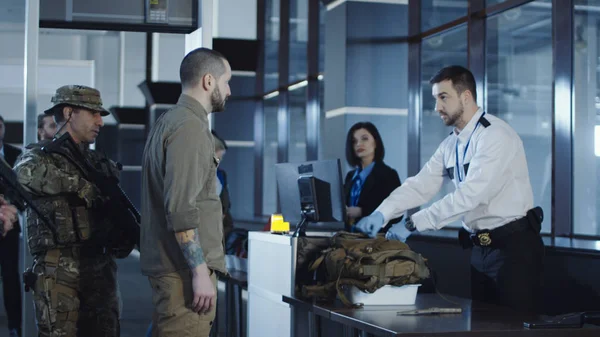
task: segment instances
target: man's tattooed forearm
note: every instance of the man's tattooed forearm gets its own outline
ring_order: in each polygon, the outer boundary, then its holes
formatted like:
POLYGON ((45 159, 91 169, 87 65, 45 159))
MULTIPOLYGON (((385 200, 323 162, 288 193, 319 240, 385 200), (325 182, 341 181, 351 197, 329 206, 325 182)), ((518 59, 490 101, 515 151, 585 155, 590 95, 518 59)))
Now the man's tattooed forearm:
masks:
POLYGON ((195 229, 182 232, 176 233, 176 238, 178 242, 184 256, 190 268, 193 269, 199 265, 205 262, 203 252, 200 243, 197 229, 195 229))

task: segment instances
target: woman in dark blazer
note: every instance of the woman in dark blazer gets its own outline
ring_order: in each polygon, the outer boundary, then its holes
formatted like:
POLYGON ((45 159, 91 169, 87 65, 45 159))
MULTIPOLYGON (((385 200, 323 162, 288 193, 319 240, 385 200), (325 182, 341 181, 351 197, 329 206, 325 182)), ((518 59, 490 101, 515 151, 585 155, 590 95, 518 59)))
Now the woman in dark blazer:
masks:
MULTIPOLYGON (((347 135, 346 146, 346 158, 349 165, 356 168, 346 175, 344 186, 344 195, 347 208, 346 209, 349 227, 358 222, 362 217, 370 215, 392 191, 401 185, 398 173, 383 162, 385 150, 381 137, 376 127, 371 122, 359 122, 352 126, 347 135)), ((389 221, 389 225, 400 221, 402 217, 389 221)))

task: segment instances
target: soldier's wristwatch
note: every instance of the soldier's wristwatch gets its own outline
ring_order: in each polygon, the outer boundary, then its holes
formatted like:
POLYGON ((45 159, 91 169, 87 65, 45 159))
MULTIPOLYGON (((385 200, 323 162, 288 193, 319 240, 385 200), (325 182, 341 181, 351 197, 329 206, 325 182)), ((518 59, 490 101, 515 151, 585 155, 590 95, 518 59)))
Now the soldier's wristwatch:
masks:
POLYGON ((412 232, 416 230, 416 227, 414 223, 410 217, 407 217, 405 224, 406 229, 407 229, 412 232))

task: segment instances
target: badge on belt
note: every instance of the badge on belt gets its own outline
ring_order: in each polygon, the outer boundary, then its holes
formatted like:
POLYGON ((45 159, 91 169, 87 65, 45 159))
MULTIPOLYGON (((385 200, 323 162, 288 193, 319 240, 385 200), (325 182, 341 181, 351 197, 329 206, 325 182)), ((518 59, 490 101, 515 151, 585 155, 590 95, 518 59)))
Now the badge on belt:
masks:
POLYGON ((477 237, 481 246, 488 246, 490 245, 492 241, 490 237, 489 232, 485 232, 477 234, 477 237))

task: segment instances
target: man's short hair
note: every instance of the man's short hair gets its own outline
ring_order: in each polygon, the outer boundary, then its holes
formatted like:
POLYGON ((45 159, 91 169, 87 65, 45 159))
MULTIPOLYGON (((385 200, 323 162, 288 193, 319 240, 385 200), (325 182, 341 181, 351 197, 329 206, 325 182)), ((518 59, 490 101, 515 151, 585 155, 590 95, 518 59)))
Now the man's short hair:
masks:
MULTIPOLYGON (((64 122, 65 120, 63 112, 63 108, 70 105, 64 104, 59 104, 61 105, 57 105, 52 108, 52 114, 50 115, 54 116, 54 119, 57 124, 60 124, 64 122)), ((75 109, 74 106, 73 109, 75 109)))
POLYGON ((206 48, 197 48, 186 55, 183 60, 180 67, 180 79, 183 88, 196 86, 204 75, 211 74, 216 78, 220 78, 226 71, 225 64, 226 59, 220 52, 206 48))
POLYGON ((60 124, 66 122, 66 118, 64 116, 64 108, 66 107, 70 107, 73 111, 73 113, 76 113, 83 108, 76 106, 68 104, 60 104, 48 109, 52 112, 50 114, 46 114, 46 116, 53 116, 54 120, 57 124, 60 124))
POLYGON ((3 124, 5 122, 3 117, 0 115, 0 120, 3 124))
POLYGON ((467 69, 461 66, 453 65, 454 66, 449 66, 442 69, 431 78, 429 82, 432 85, 443 81, 450 80, 452 83, 453 87, 457 92, 460 96, 466 89, 470 91, 474 100, 477 101, 476 85, 474 77, 472 73, 467 69))

